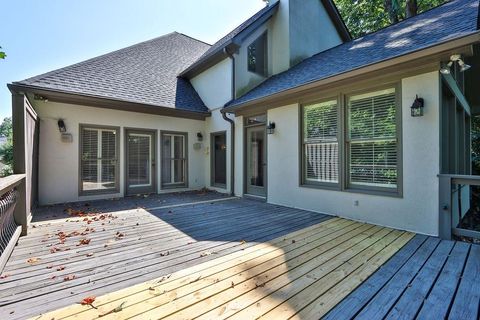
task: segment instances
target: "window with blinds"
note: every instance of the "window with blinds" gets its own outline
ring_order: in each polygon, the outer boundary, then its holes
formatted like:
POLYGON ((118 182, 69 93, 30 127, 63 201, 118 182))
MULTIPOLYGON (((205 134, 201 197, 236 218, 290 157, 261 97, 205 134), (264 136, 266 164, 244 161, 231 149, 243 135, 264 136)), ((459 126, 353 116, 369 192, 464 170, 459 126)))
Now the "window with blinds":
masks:
POLYGON ((117 175, 118 167, 117 156, 118 134, 117 130, 97 128, 81 127, 81 149, 80 174, 81 192, 100 192, 116 190, 118 186, 117 175))
POLYGON ((303 173, 305 182, 338 183, 339 179, 339 146, 337 132, 338 134, 338 113, 337 100, 307 105, 303 106, 303 164, 304 162, 303 173))
POLYGON ((348 169, 349 181, 350 185, 355 186, 357 185, 390 188, 397 188, 398 162, 396 112, 396 99, 395 88, 360 95, 350 96, 347 104, 348 110, 348 130, 347 149, 349 157, 348 169))
POLYGON ((177 133, 162 133, 162 185, 165 187, 182 187, 186 186, 186 165, 187 161, 186 140, 186 134, 177 133))

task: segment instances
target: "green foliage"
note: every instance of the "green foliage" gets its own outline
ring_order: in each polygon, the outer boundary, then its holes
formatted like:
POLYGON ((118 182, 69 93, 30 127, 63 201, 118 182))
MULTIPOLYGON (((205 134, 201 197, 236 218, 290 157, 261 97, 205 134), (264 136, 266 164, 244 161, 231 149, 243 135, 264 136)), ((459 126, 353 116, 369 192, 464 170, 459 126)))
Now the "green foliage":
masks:
POLYGON ((0 125, 0 136, 7 137, 7 142, 0 147, 0 156, 1 162, 6 165, 0 172, 0 176, 4 176, 14 173, 12 172, 13 160, 13 139, 12 120, 10 117, 6 117, 0 125))
MULTIPOLYGON (((2 51, 0 51, 0 59, 5 59, 6 57, 6 53, 2 51)), ((1 47, 0 47, 1 50, 3 48, 1 47)))
MULTIPOLYGON (((385 27, 393 23, 403 20, 407 15, 407 0, 334 0, 353 38, 357 38, 385 27)), ((419 0, 417 12, 420 13, 442 4, 447 0, 419 0)))
POLYGON ((472 174, 476 175, 480 175, 480 116, 473 116, 471 119, 471 136, 472 164, 472 174))

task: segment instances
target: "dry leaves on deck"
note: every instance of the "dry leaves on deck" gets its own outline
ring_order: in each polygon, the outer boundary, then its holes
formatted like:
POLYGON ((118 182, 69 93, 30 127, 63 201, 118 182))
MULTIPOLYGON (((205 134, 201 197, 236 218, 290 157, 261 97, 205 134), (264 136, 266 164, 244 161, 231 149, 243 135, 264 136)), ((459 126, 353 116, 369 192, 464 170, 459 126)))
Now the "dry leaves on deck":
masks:
POLYGON ((83 239, 81 239, 77 245, 77 246, 84 245, 88 245, 90 243, 91 239, 85 238, 83 239))
POLYGON ((32 264, 39 262, 41 259, 42 258, 33 257, 31 259, 30 257, 27 261, 27 263, 32 264))
POLYGON ((94 296, 89 296, 85 298, 80 302, 80 304, 85 305, 93 305, 91 304, 95 301, 96 297, 94 296))
POLYGON ((77 277, 75 275, 69 275, 63 278, 65 279, 62 280, 67 281, 73 280, 77 277))

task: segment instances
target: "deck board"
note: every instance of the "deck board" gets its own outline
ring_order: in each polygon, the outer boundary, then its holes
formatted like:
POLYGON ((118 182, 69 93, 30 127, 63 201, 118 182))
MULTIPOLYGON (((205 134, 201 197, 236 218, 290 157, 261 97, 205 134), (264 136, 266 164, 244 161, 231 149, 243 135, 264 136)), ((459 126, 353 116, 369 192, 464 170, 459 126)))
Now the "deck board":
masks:
MULTIPOLYGON (((414 236, 410 233, 341 219, 330 219, 309 228, 291 233, 270 241, 250 247, 241 253, 236 252, 174 273, 168 278, 164 277, 97 298, 94 308, 77 304, 44 315, 38 319, 94 319, 101 315, 103 319, 144 319, 219 318, 251 319, 262 316, 272 318, 268 312, 280 312, 273 317, 277 319, 285 319, 301 310, 303 305, 308 304, 361 268, 360 276, 366 277, 377 269, 414 236), (108 314, 121 304, 121 311, 108 314)), ((362 282, 357 280, 354 284, 350 282, 350 291, 362 282)))
MULTIPOLYGON (((162 202, 152 210, 142 204, 140 199, 135 199, 134 205, 112 201, 113 209, 126 209, 121 211, 109 211, 107 201, 101 202, 101 213, 112 214, 118 218, 105 221, 94 221, 88 224, 81 219, 69 217, 62 213, 66 206, 50 208, 51 212, 43 210, 44 220, 36 217, 35 226, 27 237, 22 238, 7 265, 4 274, 8 276, 0 281, 0 319, 20 319, 77 302, 87 295, 101 295, 128 287, 246 249, 261 243, 316 224, 332 218, 325 215, 250 200, 240 199, 213 202, 214 197, 194 197, 185 199, 190 203, 198 198, 203 203, 180 206, 178 201, 166 201, 176 205, 172 208, 165 208, 162 202), (56 245, 58 237, 54 235, 60 231, 67 232, 82 230, 88 227, 97 230, 85 236, 70 237, 63 245, 56 245), (51 245, 71 250, 50 253, 51 245), (83 238, 92 239, 88 245, 77 246, 78 241, 83 238), (33 257, 41 258, 37 263, 29 264, 26 260, 33 257), (120 239, 115 239, 116 232, 122 232, 125 236, 120 239), (75 274, 75 279, 65 282, 63 278, 75 274), (59 271, 55 270, 60 266, 66 269, 59 271)), ((152 199, 146 198, 151 206, 152 199)))

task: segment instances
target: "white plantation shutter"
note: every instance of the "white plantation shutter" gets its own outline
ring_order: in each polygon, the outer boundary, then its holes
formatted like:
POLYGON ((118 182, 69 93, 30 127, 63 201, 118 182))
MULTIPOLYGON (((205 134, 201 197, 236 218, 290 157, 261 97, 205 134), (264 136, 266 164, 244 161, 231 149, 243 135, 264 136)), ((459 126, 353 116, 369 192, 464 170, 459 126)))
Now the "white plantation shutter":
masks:
POLYGON ((397 155, 396 99, 395 88, 371 93, 360 95, 350 97, 348 103, 348 133, 349 139, 348 143, 349 159, 349 180, 351 185, 362 185, 393 188, 397 187, 398 162, 397 155))
POLYGON ((82 190, 85 191, 112 189, 116 187, 116 172, 117 168, 116 153, 117 138, 115 130, 92 128, 82 128, 81 133, 82 142, 81 147, 81 174, 82 190))
POLYGON ((304 131, 303 135, 304 141, 304 178, 308 181, 320 182, 337 183, 339 174, 338 169, 338 139, 337 135, 338 129, 338 110, 336 101, 330 101, 321 103, 305 105, 303 111, 303 117, 304 131))

